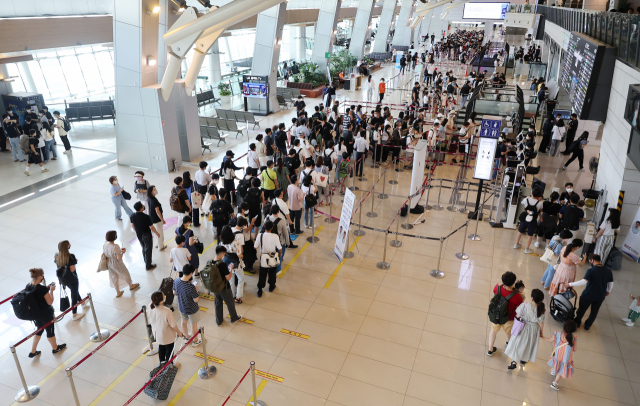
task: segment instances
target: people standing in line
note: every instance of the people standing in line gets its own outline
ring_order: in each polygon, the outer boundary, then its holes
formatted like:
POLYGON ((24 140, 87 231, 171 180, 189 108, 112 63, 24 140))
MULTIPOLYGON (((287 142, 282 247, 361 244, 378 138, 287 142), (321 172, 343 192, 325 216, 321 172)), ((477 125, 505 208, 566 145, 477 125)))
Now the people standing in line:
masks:
POLYGON ((273 168, 275 163, 271 159, 267 161, 267 165, 260 174, 260 179, 264 196, 266 200, 272 200, 274 192, 278 187, 277 175, 273 168))
POLYGON ((199 164, 199 170, 195 174, 195 182, 198 186, 198 191, 203 197, 207 191, 207 186, 211 183, 212 179, 210 169, 206 169, 208 168, 208 163, 205 161, 201 161, 199 164))
POLYGON ((183 186, 183 177, 177 177, 173 179, 176 186, 172 190, 172 195, 175 194, 179 203, 179 206, 172 206, 172 209, 178 213, 178 220, 181 221, 184 216, 192 212, 192 208, 189 195, 183 186))
POLYGON ((323 157, 319 156, 317 157, 315 166, 314 171, 318 174, 317 178, 318 182, 316 185, 318 192, 318 197, 319 201, 325 200, 325 205, 329 204, 328 196, 330 188, 329 183, 330 175, 328 167, 325 165, 323 157), (325 177, 324 186, 322 181, 321 183, 321 177, 325 177))
MULTIPOLYGON (((149 307, 148 317, 155 340, 158 347, 158 354, 160 363, 166 363, 171 359, 174 347, 176 337, 184 337, 184 335, 175 323, 175 319, 170 308, 164 307, 165 296, 161 291, 156 291, 151 296, 151 303, 149 307)), ((180 362, 172 362, 176 367, 180 368, 180 362)))
MULTIPOLYGON (((25 291, 33 297, 34 301, 37 305, 37 318, 33 321, 37 330, 42 328, 54 319, 54 310, 52 306, 54 300, 55 282, 47 286, 43 285, 44 279, 44 271, 40 268, 33 268, 29 270, 31 279, 30 283, 26 285, 25 291)), ((43 330, 35 334, 33 338, 31 351, 28 355, 29 358, 33 358, 42 354, 37 349, 38 344, 44 331, 46 330, 47 338, 52 348, 52 353, 56 354, 62 351, 66 348, 66 344, 58 344, 55 335, 55 323, 52 323, 43 330)))
POLYGON ((232 199, 234 192, 236 189, 235 180, 241 180, 236 175, 235 171, 232 167, 232 161, 228 160, 224 162, 223 173, 223 187, 226 189, 227 193, 224 198, 230 203, 235 203, 235 199, 232 199))
POLYGON ((544 293, 538 289, 533 289, 531 293, 531 301, 519 305, 516 310, 516 315, 525 325, 518 335, 510 338, 505 353, 512 361, 508 368, 510 370, 516 369, 518 362, 524 365, 528 362, 535 362, 538 348, 538 341, 544 329, 545 312, 544 293))
POLYGON ((602 260, 606 263, 608 257, 612 247, 613 247, 615 236, 615 232, 620 232, 620 211, 615 208, 610 208, 596 235, 592 241, 596 244, 595 246, 594 253, 599 255, 602 260))
POLYGON ((140 202, 136 202, 134 205, 134 209, 136 212, 131 215, 130 219, 132 227, 136 233, 138 240, 141 245, 144 260, 147 272, 148 271, 155 269, 157 265, 152 263, 152 256, 153 240, 152 233, 159 237, 159 234, 153 224, 150 216, 144 213, 145 206, 140 202))
POLYGON ((134 175, 135 179, 134 184, 134 193, 136 193, 138 199, 145 207, 144 213, 149 214, 148 195, 148 190, 150 186, 148 181, 144 179, 144 172, 140 171, 136 171, 134 175))
POLYGON ((30 168, 31 164, 35 164, 39 165, 42 173, 49 172, 49 169, 44 168, 39 150, 39 136, 36 130, 31 129, 29 134, 29 138, 28 142, 29 144, 28 159, 26 168, 24 172, 25 175, 30 176, 30 168))
POLYGON ((155 246, 160 251, 166 249, 164 238, 164 226, 166 223, 163 212, 162 205, 156 197, 158 193, 157 189, 154 185, 150 185, 147 190, 147 198, 149 215, 156 230, 158 232, 157 243, 155 246))
MULTIPOLYGON (((173 285, 173 292, 177 299, 181 320, 181 331, 185 332, 189 331, 189 335, 186 339, 188 340, 199 331, 197 325, 200 318, 200 310, 198 305, 199 295, 195 284, 190 281, 195 268, 188 264, 183 267, 183 276, 175 279, 173 285), (187 321, 189 325, 189 330, 187 328, 187 321)), ((192 342, 192 347, 196 347, 202 344, 203 337, 199 337, 192 342)))
POLYGON ((263 228, 263 232, 256 237, 254 248, 260 252, 260 263, 259 280, 257 285, 258 289, 257 296, 262 298, 263 290, 267 282, 269 285, 269 292, 273 292, 276 287, 277 271, 276 266, 268 267, 266 266, 264 258, 269 254, 277 253, 280 258, 282 255, 282 247, 279 238, 277 234, 272 233, 273 226, 273 222, 269 221, 265 221, 263 228))
POLYGON ((116 298, 118 298, 122 296, 124 292, 123 290, 125 286, 129 287, 130 291, 134 291, 140 287, 139 283, 133 283, 129 272, 122 259, 123 256, 126 251, 126 248, 122 248, 114 242, 117 238, 117 232, 113 230, 107 232, 105 239, 106 241, 103 246, 103 253, 107 258, 107 264, 109 277, 110 287, 115 288, 117 293, 116 298))
POLYGON ((256 171, 261 167, 261 165, 257 149, 256 143, 251 143, 249 146, 249 150, 247 156, 247 168, 250 168, 256 171))
POLYGON ((226 263, 223 260, 226 254, 226 248, 219 244, 215 249, 216 255, 215 260, 209 262, 214 262, 225 284, 225 288, 219 292, 213 292, 215 297, 214 303, 216 320, 217 327, 220 327, 224 321, 223 310, 223 301, 226 305, 230 318, 230 322, 234 323, 242 319, 242 315, 238 315, 236 311, 231 289, 229 281, 233 278, 234 265, 232 264, 228 267, 226 263))
POLYGON ((538 220, 544 204, 542 194, 539 188, 534 188, 531 192, 531 197, 528 197, 522 200, 521 204, 525 208, 519 219, 520 223, 515 244, 513 248, 516 249, 522 248, 520 242, 522 235, 526 232, 528 236, 527 245, 523 252, 525 254, 529 254, 533 252, 530 248, 534 233, 535 233, 538 225, 538 220))
POLYGON ((266 166, 267 160, 266 154, 267 150, 267 148, 263 141, 264 136, 262 134, 258 134, 255 139, 256 139, 257 143, 256 144, 256 151, 259 163, 259 167, 258 168, 265 166, 266 166))
POLYGON ((213 201, 210 207, 210 212, 212 225, 215 229, 215 235, 219 242, 220 240, 220 235, 222 228, 228 224, 230 219, 235 217, 235 215, 233 207, 226 198, 228 191, 224 188, 219 189, 219 190, 219 199, 213 201))
POLYGON ((363 177, 364 160, 364 156, 368 149, 369 145, 365 138, 366 134, 366 130, 358 131, 354 144, 354 149, 356 152, 355 161, 356 159, 355 176, 359 177, 363 177))
POLYGON ((567 171, 567 167, 577 158, 579 163, 579 168, 578 172, 584 172, 583 162, 584 160, 584 149, 587 145, 589 141, 588 140, 589 133, 586 131, 584 131, 576 142, 572 142, 572 144, 567 148, 567 152, 572 155, 565 165, 561 168, 567 171))
POLYGON ((551 338, 541 337, 545 341, 552 343, 554 347, 554 351, 548 364, 551 368, 551 375, 555 375, 555 378, 551 385, 551 389, 559 390, 558 382, 560 377, 568 380, 572 377, 574 366, 572 355, 576 351, 577 339, 573 334, 577 329, 576 323, 572 320, 568 320, 564 323, 562 332, 555 331, 551 338))
MULTIPOLYGON (((63 240, 58 245, 58 251, 54 257, 54 261, 58 269, 56 272, 60 283, 63 289, 67 286, 70 290, 71 307, 82 300, 82 298, 79 292, 79 280, 76 270, 77 260, 74 254, 69 253, 71 246, 68 240, 63 240)), ((74 322, 79 320, 86 315, 82 313, 78 314, 77 307, 72 310, 74 322)), ((82 305, 86 310, 90 305, 88 301, 85 301, 82 305)))
POLYGON ((186 238, 182 235, 177 235, 175 238, 176 247, 172 248, 170 252, 169 258, 169 262, 173 264, 172 271, 174 270, 178 273, 178 277, 182 277, 183 273, 181 272, 185 265, 189 264, 191 258, 191 254, 187 248, 185 248, 185 244, 186 238))
POLYGON ((128 206, 122 194, 124 190, 119 184, 116 176, 112 176, 109 178, 111 199, 115 207, 115 220, 122 220, 121 212, 121 208, 123 208, 128 216, 132 216, 133 212, 128 206))
POLYGON ((198 277, 199 275, 198 269, 200 261, 199 260, 198 250, 195 245, 198 241, 198 237, 194 235, 193 229, 191 227, 192 220, 191 216, 185 216, 182 221, 182 225, 181 225, 175 229, 176 236, 181 235, 185 237, 185 247, 190 253, 190 259, 189 261, 195 272, 194 276, 198 277))
MULTIPOLYGON (((313 222, 313 217, 315 217, 315 211, 313 207, 308 205, 306 200, 306 196, 311 195, 317 195, 317 188, 315 185, 312 174, 307 173, 306 175, 303 170, 302 176, 301 187, 300 187, 305 196, 304 209, 304 222, 306 228, 312 228, 313 222)), ((315 173, 315 171, 312 172, 315 173)))
POLYGON ((287 189, 288 200, 289 208, 293 224, 290 225, 290 232, 293 234, 299 235, 304 232, 300 229, 300 222, 302 215, 302 209, 304 206, 304 194, 298 184, 298 178, 295 174, 290 177, 291 183, 287 189))
POLYGON ((613 276, 610 269, 602 265, 600 255, 592 253, 589 257, 589 262, 592 266, 586 272, 584 278, 578 281, 567 284, 572 287, 581 286, 586 286, 581 295, 579 301, 579 306, 574 320, 578 329, 580 328, 583 317, 588 309, 591 308, 589 316, 585 322, 584 329, 589 330, 596 318, 600 308, 605 299, 611 292, 613 285, 613 276))
MULTIPOLYGON (((492 302, 496 301, 499 295, 506 299, 507 303, 507 309, 500 315, 504 316, 504 320, 496 320, 498 323, 491 322, 491 330, 489 336, 489 349, 487 353, 488 356, 492 356, 498 350, 494 345, 499 331, 503 328, 508 340, 511 336, 511 331, 518 306, 523 302, 523 298, 514 288, 517 278, 515 274, 511 272, 506 272, 501 276, 502 284, 496 284, 493 290, 494 296, 492 302)), ((508 347, 509 342, 505 343, 508 347)))
POLYGON ((67 154, 72 152, 70 143, 68 139, 68 132, 65 128, 65 125, 70 127, 66 118, 62 118, 59 111, 54 111, 53 114, 55 118, 55 122, 54 127, 58 129, 58 134, 63 144, 65 149, 64 153, 67 154))
POLYGON ((43 131, 41 131, 43 142, 44 140, 45 145, 43 149, 43 157, 45 165, 50 160, 57 160, 57 154, 54 143, 55 145, 54 133, 46 119, 46 115, 41 117, 46 121, 42 122, 43 131))
POLYGON ((282 157, 277 158, 277 163, 275 167, 276 177, 277 177, 278 189, 285 190, 287 189, 290 183, 290 177, 291 173, 289 169, 284 165, 284 161, 282 157))
POLYGON ((291 244, 288 227, 286 221, 278 216, 280 211, 279 207, 276 205, 272 205, 270 213, 266 218, 267 221, 271 221, 273 223, 273 227, 272 232, 278 235, 279 239, 282 249, 279 259, 279 263, 276 268, 276 275, 280 275, 283 261, 286 250, 291 244))
POLYGON ((243 258, 243 251, 244 239, 241 232, 235 234, 231 227, 226 224, 222 229, 219 239, 220 245, 226 249, 225 254, 222 260, 227 266, 231 274, 236 276, 238 280, 237 287, 235 282, 235 278, 232 276, 230 281, 233 280, 231 284, 231 289, 233 297, 238 304, 242 303, 242 300, 244 288, 244 274, 243 270, 240 266, 240 262, 243 258))
MULTIPOLYGON (((568 230, 563 230, 558 234, 553 236, 549 242, 546 248, 553 250, 554 254, 560 258, 561 252, 563 248, 563 244, 568 242, 574 235, 568 230)), ((541 282, 544 286, 544 290, 549 290, 554 276, 556 271, 556 265, 548 264, 546 269, 542 277, 541 282)))
POLYGON ((560 263, 557 268, 550 287, 549 294, 552 297, 567 290, 569 283, 575 281, 577 265, 578 266, 582 267, 586 261, 587 257, 585 254, 581 259, 575 252, 583 246, 583 241, 579 239, 575 239, 562 249, 560 257, 560 263))

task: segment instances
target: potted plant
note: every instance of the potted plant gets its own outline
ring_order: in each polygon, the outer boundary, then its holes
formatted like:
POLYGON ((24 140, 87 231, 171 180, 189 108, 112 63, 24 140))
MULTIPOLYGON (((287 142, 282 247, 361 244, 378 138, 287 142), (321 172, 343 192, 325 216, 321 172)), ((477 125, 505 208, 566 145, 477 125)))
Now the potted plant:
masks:
POLYGON ((222 102, 229 103, 231 94, 232 94, 231 89, 230 83, 224 82, 222 82, 218 84, 218 86, 219 94, 221 98, 222 102))

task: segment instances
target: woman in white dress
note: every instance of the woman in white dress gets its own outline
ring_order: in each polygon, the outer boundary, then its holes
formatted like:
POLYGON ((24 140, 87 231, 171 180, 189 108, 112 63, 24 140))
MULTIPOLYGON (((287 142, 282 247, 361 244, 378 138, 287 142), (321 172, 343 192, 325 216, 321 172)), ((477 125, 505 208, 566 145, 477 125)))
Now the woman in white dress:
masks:
POLYGON ((505 350, 505 354, 513 360, 508 367, 509 371, 517 368, 517 363, 519 362, 524 365, 528 362, 535 362, 538 348, 538 342, 544 327, 545 314, 544 293, 538 289, 533 289, 531 293, 531 301, 520 304, 516 310, 516 316, 526 323, 525 325, 517 336, 511 336, 508 344, 505 350))
POLYGON ((122 259, 123 254, 126 252, 126 248, 121 249, 119 245, 114 242, 117 238, 117 231, 108 231, 106 234, 106 241, 103 247, 103 252, 107 258, 107 262, 110 284, 110 286, 116 289, 117 293, 117 298, 122 296, 124 287, 129 286, 130 292, 140 287, 139 283, 132 283, 130 274, 122 259))
POLYGON ((373 100, 373 94, 374 90, 377 86, 371 75, 369 75, 366 84, 367 85, 366 89, 367 93, 366 94, 366 98, 367 102, 372 102, 373 100))

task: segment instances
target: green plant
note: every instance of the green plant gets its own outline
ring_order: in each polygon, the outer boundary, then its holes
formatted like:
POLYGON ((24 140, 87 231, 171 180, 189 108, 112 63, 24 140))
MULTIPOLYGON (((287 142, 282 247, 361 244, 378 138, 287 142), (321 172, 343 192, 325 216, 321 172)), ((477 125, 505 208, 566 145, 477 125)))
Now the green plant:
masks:
POLYGON ((367 56, 365 56, 364 55, 363 60, 366 64, 367 65, 372 65, 374 64, 374 60, 367 56))
POLYGON ((298 64, 299 70, 300 70, 298 74, 292 75, 292 82, 311 83, 313 87, 319 86, 326 82, 326 75, 322 73, 318 65, 314 63, 308 62, 303 62, 298 64))
POLYGON ((329 64, 330 74, 332 78, 336 78, 340 72, 347 72, 357 64, 357 58, 350 53, 348 49, 343 49, 336 53, 332 53, 330 59, 329 64))
POLYGON ((230 84, 225 82, 222 82, 218 84, 218 88, 220 96, 230 96, 232 93, 230 84))

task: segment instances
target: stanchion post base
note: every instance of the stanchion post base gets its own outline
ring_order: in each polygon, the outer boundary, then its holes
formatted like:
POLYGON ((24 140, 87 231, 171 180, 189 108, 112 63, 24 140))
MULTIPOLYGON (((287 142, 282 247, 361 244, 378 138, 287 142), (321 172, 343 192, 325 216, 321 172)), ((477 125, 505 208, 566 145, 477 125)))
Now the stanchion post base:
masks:
POLYGON ((353 233, 353 235, 358 236, 364 236, 366 234, 364 230, 355 230, 353 233))
POLYGON ((147 343, 142 349, 142 353, 148 356, 152 356, 157 354, 158 352, 158 346, 156 345, 152 351, 149 350, 149 346, 147 343))
POLYGON ((469 256, 465 253, 456 253, 455 255, 457 259, 465 260, 469 259, 469 256))
POLYGON ((404 172, 404 169, 400 168, 397 168, 396 170, 395 168, 395 172, 404 172))
POLYGON ((409 230, 413 229, 415 227, 411 224, 404 223, 399 226, 404 229, 409 230))
POLYGON ((378 197, 380 199, 386 199, 390 196, 387 194, 379 194, 378 197))
POLYGON ((94 332, 90 337, 90 341, 95 342, 100 342, 105 340, 110 336, 110 332, 108 330, 104 329, 105 330, 100 330, 100 332, 94 332))
POLYGON ((425 211, 429 211, 433 209, 433 206, 429 205, 425 205, 423 206, 425 210, 425 211))
POLYGON ((15 401, 19 403, 22 403, 27 402, 37 397, 40 392, 40 388, 35 385, 31 385, 33 386, 28 386, 27 391, 23 388, 19 390, 15 397, 15 401))
POLYGON ((461 213, 469 213, 469 210, 465 208, 460 208, 459 211, 461 213))
POLYGON ((449 206, 445 209, 447 209, 447 211, 453 212, 458 211, 458 208, 454 206, 449 206))
POLYGON ((324 222, 327 223, 331 224, 337 222, 335 221, 338 221, 333 218, 329 217, 325 219, 324 222))
POLYGON ((359 177, 358 180, 359 181, 367 181, 367 178, 363 177, 359 177))
POLYGON ((397 240, 393 240, 388 244, 391 246, 397 248, 402 246, 403 245, 402 241, 397 240))
POLYGON ((354 186, 347 188, 352 191, 355 191, 360 190, 357 186, 354 186))
POLYGON ((346 251, 345 252, 343 256, 344 259, 349 259, 354 257, 356 255, 352 252, 346 251))
POLYGON ((376 264, 377 269, 386 270, 390 268, 390 264, 386 262, 381 261, 376 264))
POLYGON ((432 206, 433 210, 439 211, 443 210, 443 207, 439 205, 434 206, 433 207, 432 206))
POLYGON ((255 406, 266 406, 266 403, 260 400, 255 401, 257 402, 251 401, 249 403, 250 405, 255 406))
POLYGON ((471 240, 474 241, 480 241, 482 240, 481 236, 475 234, 471 234, 467 237, 471 240))
POLYGON ((208 370, 207 368, 203 366, 203 367, 199 369, 198 374, 199 378, 204 379, 208 379, 215 376, 217 373, 217 368, 213 365, 209 365, 208 370))
POLYGON ((445 275, 443 271, 436 270, 432 270, 431 272, 430 270, 430 276, 434 278, 439 279, 443 278, 445 275))
POLYGON ((308 243, 314 243, 319 242, 320 238, 315 236, 311 236, 306 239, 308 243))
POLYGON ((369 166, 372 168, 379 168, 379 165, 378 164, 374 164, 369 166))
POLYGON ((366 213, 366 216, 370 218, 375 218, 379 215, 377 213, 373 212, 370 212, 366 213))
POLYGON ((388 183, 393 185, 398 184, 398 181, 394 180, 390 180, 388 183))

